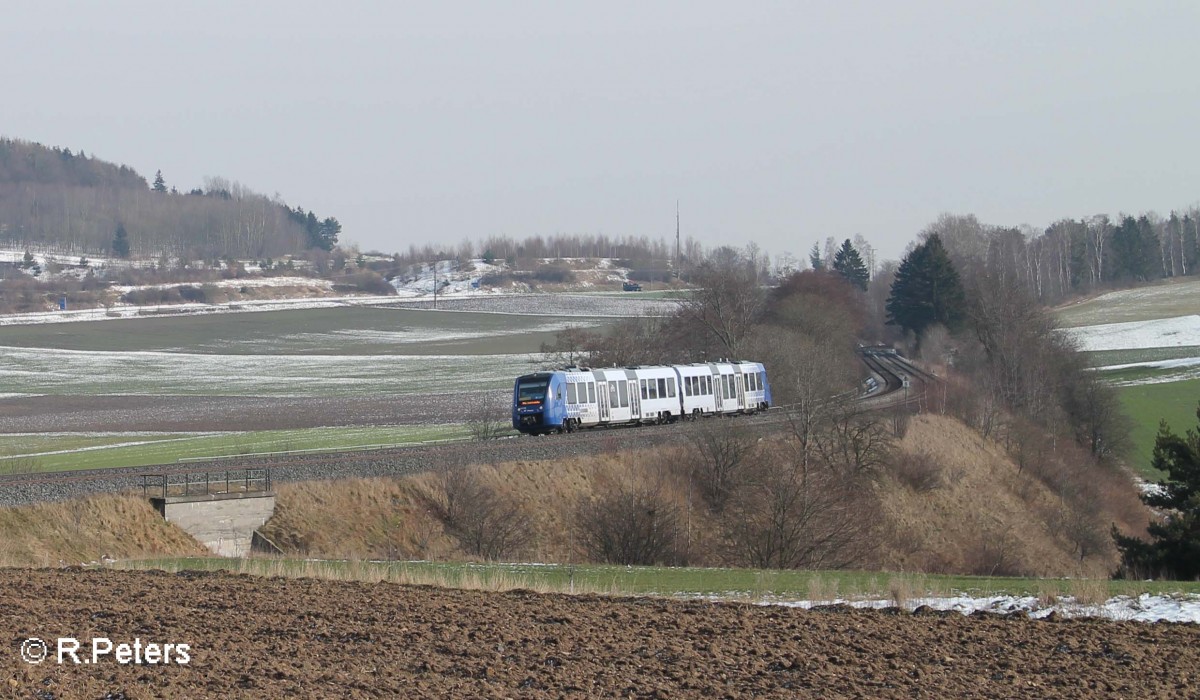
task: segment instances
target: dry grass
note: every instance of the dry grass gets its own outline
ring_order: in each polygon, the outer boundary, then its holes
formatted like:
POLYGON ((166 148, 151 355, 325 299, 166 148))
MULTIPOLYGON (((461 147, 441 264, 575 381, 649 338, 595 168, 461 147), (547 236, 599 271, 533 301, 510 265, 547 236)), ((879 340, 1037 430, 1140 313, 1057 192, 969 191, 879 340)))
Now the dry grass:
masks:
MULTIPOLYGON (((311 578, 327 580, 373 583, 383 582, 406 585, 419 585, 496 592, 518 590, 526 590, 542 593, 563 593, 609 595, 626 594, 614 583, 607 586, 575 580, 560 586, 536 578, 495 568, 466 571, 459 568, 443 570, 407 566, 403 564, 386 565, 358 560, 340 561, 301 561, 262 557, 230 560, 229 572, 257 576, 288 578, 311 578)), ((181 563, 156 561, 146 562, 132 560, 116 563, 114 567, 129 570, 155 569, 175 573, 188 569, 181 563)))
MULTIPOLYGON (((881 489, 885 530, 893 533, 881 552, 878 569, 989 575, 1061 576, 1105 578, 1117 563, 1111 545, 1080 560, 1076 544, 1063 535, 1063 499, 1039 479, 1021 472, 1002 446, 952 418, 930 415, 913 417, 906 435, 900 444, 901 459, 935 459, 943 472, 953 476, 932 490, 910 488, 901 478, 881 489)), ((1109 494, 1096 508, 1119 522, 1130 516, 1128 507, 1110 508, 1107 503, 1124 503, 1122 493, 1136 501, 1131 484, 1118 484, 1107 472, 1094 477, 1109 494)))
MULTIPOLYGON (((428 472, 400 478, 352 479, 329 482, 284 483, 278 486, 276 514, 261 531, 287 553, 338 559, 469 559, 438 518, 436 505, 445 496, 438 473, 428 472)), ((518 504, 529 519, 532 532, 527 547, 510 558, 567 563, 580 560, 573 532, 577 503, 617 483, 638 485, 651 481, 659 483, 680 514, 690 514, 691 547, 704 548, 715 528, 697 504, 688 509, 688 494, 668 468, 671 455, 651 457, 640 453, 614 452, 610 454, 547 462, 519 462, 463 467, 447 465, 447 469, 474 469, 479 482, 518 504)))
POLYGON ((1109 587, 1106 581, 1093 579, 1076 579, 1069 582, 1069 594, 1076 605, 1093 606, 1101 605, 1109 599, 1110 595, 1109 587))
POLYGON ((163 556, 204 556, 208 551, 182 530, 164 521, 145 499, 132 495, 102 495, 68 501, 0 509, 0 566, 52 566, 75 565, 97 561, 106 556, 112 558, 163 556))

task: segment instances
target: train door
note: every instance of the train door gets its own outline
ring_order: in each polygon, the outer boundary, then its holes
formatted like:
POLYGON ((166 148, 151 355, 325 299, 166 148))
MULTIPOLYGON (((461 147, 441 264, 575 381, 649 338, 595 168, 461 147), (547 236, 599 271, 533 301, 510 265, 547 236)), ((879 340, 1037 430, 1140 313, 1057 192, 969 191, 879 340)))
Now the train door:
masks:
POLYGON ((740 372, 735 375, 737 400, 738 408, 744 410, 746 407, 746 401, 744 379, 744 375, 740 372))
POLYGON ((637 420, 641 418, 639 384, 637 380, 629 380, 629 390, 632 419, 637 420))
POLYGON ((609 400, 608 387, 607 382, 599 382, 597 385, 597 396, 599 411, 599 420, 602 422, 607 422, 611 420, 609 400))

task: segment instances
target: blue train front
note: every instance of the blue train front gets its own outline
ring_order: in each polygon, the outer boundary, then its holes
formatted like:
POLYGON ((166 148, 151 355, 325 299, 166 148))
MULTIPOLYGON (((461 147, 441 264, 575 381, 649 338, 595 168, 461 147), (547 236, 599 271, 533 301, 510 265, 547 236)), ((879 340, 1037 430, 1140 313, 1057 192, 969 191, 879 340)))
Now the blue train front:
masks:
POLYGON ((518 377, 515 383, 512 410, 513 428, 521 432, 532 434, 561 431, 566 417, 566 408, 563 398, 563 387, 565 380, 563 372, 541 372, 518 377))

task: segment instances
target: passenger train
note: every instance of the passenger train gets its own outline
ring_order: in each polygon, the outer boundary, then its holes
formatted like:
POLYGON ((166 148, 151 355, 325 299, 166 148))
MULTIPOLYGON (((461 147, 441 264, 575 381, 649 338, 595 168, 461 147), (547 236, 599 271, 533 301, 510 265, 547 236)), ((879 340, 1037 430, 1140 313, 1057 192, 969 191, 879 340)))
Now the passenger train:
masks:
POLYGON ((574 367, 520 376, 515 382, 512 407, 513 428, 523 433, 569 432, 588 427, 661 423, 704 416, 752 413, 769 408, 772 400, 764 365, 754 362, 738 361, 678 365, 596 369, 574 367))

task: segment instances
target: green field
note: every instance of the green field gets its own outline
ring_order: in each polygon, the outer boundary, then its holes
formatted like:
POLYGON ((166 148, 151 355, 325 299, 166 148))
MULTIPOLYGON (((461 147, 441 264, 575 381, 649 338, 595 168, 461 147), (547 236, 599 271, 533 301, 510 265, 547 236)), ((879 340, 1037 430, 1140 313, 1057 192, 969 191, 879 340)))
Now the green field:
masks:
POLYGON ((1164 479, 1166 475, 1153 469, 1150 465, 1155 436, 1158 430, 1159 421, 1165 419, 1174 432, 1181 434, 1188 429, 1194 429, 1197 424, 1196 410, 1200 397, 1200 380, 1185 381, 1122 387, 1118 388, 1118 395, 1127 413, 1134 422, 1132 434, 1134 446, 1129 458, 1130 466, 1149 480, 1156 481, 1164 479))
POLYGON ((1200 357, 1200 346, 1176 346, 1172 347, 1146 348, 1094 351, 1083 353, 1087 360, 1089 366, 1098 367, 1146 362, 1159 362, 1168 360, 1200 357))
POLYGON ((0 473, 36 471, 57 471, 164 464, 183 460, 277 452, 339 450, 369 447, 411 444, 427 441, 461 439, 468 437, 468 430, 461 423, 441 426, 342 427, 186 435, 157 433, 98 434, 89 436, 62 434, 34 436, 0 435, 0 456, 0 473), (70 450, 53 454, 35 453, 70 450))
POLYGON ((1155 582, 920 575, 886 572, 721 569, 713 568, 635 567, 600 565, 488 564, 473 563, 321 561, 266 558, 236 559, 200 558, 172 558, 120 562, 121 568, 179 570, 225 570, 269 576, 305 576, 358 580, 388 580, 455 587, 520 588, 566 592, 598 592, 622 595, 651 595, 762 600, 822 600, 866 598, 891 599, 959 594, 1032 596, 1098 594, 1103 596, 1177 593, 1200 594, 1200 582, 1155 582))

